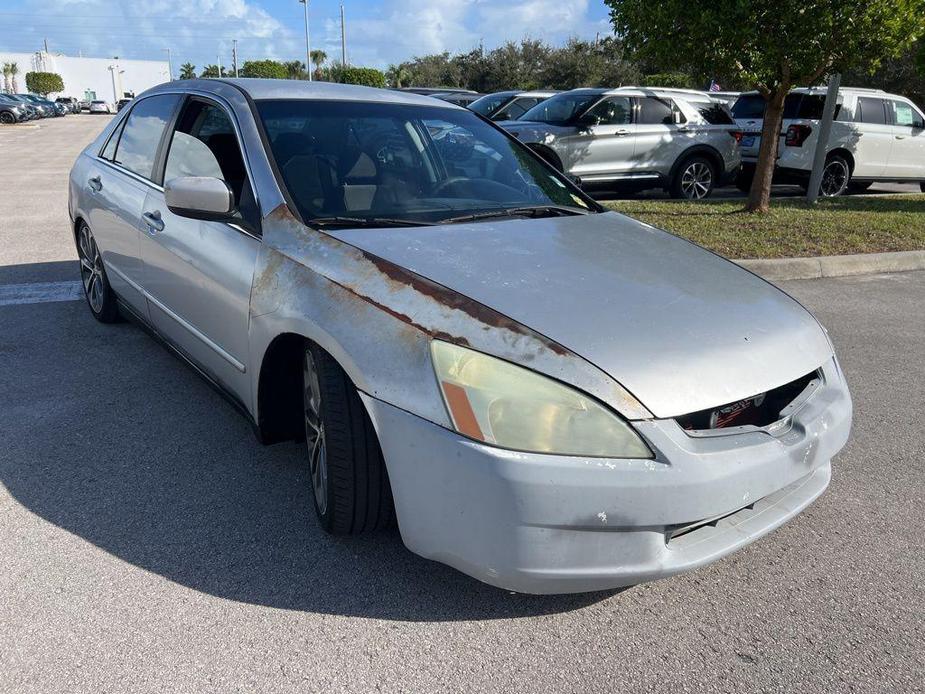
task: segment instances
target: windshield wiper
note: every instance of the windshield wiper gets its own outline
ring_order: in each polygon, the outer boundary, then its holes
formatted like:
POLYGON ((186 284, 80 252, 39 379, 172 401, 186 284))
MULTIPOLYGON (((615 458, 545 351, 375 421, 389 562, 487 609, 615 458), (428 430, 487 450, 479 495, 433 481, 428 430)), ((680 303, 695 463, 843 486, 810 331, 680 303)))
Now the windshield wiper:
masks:
POLYGON ((391 218, 368 218, 344 216, 329 216, 316 218, 307 220, 306 225, 320 227, 344 227, 367 228, 404 227, 433 226, 433 222, 418 220, 391 218))
POLYGON ((534 218, 564 216, 585 215, 591 211, 572 207, 552 205, 541 205, 539 206, 529 206, 510 208, 502 208, 444 219, 438 224, 448 224, 482 220, 486 219, 519 216, 534 218))

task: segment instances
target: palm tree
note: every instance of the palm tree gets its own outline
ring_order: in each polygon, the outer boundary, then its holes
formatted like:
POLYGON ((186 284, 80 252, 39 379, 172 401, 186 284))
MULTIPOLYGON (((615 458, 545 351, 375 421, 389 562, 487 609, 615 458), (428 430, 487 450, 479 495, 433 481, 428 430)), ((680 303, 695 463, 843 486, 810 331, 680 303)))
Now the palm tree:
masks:
POLYGON ((310 56, 311 60, 315 65, 315 69, 314 73, 315 79, 321 79, 323 75, 322 70, 322 66, 327 59, 327 55, 325 51, 318 49, 310 51, 310 56))
POLYGON ((180 79, 196 79, 195 65, 188 62, 181 65, 180 73, 179 75, 180 79))
POLYGON ((12 93, 18 93, 18 85, 16 77, 19 71, 18 66, 16 62, 12 62, 9 64, 10 68, 10 72, 12 83, 12 93))
POLYGON ((293 61, 289 61, 284 63, 287 73, 287 77, 290 79, 305 79, 306 75, 305 66, 303 62, 299 60, 295 60, 293 61))
POLYGON ((11 64, 8 62, 4 62, 2 66, 2 71, 4 83, 3 84, 3 90, 8 93, 12 92, 11 91, 11 84, 10 80, 11 76, 11 64))

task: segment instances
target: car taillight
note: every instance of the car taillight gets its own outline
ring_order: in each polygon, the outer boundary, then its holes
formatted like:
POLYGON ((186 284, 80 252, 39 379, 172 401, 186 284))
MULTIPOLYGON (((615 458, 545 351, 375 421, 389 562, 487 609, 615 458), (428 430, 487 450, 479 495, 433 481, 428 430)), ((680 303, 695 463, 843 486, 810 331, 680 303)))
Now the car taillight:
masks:
POLYGON ((812 131, 812 129, 809 125, 801 124, 794 124, 789 126, 786 132, 785 143, 786 146, 790 146, 801 147, 812 131))
POLYGON ((737 144, 741 144, 744 134, 742 131, 735 130, 731 130, 727 132, 735 140, 737 144))

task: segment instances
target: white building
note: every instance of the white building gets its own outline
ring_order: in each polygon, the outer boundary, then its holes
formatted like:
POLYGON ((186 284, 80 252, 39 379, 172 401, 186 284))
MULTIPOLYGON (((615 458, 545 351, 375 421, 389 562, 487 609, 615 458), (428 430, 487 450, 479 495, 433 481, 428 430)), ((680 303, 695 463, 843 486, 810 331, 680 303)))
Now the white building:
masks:
MULTIPOLYGON (((126 95, 134 95, 170 79, 167 61, 129 60, 114 58, 96 58, 74 57, 41 51, 34 53, 7 53, 0 50, 0 64, 7 62, 16 62, 19 69, 17 80, 19 92, 26 92, 25 76, 27 72, 37 71, 58 73, 64 81, 64 92, 50 95, 52 99, 61 96, 71 96, 80 99, 100 99, 112 103, 126 95)), ((0 75, 0 90, 4 86, 0 75)))

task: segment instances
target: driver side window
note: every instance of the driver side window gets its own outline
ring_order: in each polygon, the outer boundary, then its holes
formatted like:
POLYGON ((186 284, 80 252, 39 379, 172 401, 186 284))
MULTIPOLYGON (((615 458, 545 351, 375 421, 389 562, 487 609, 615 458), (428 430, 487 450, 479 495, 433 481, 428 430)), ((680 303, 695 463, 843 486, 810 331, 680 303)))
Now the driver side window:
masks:
POLYGON ((227 183, 233 194, 236 207, 244 219, 250 221, 253 227, 259 216, 236 133, 227 113, 219 105, 193 98, 183 108, 172 136, 164 173, 163 181, 167 182, 174 178, 191 176, 217 178, 227 183))

